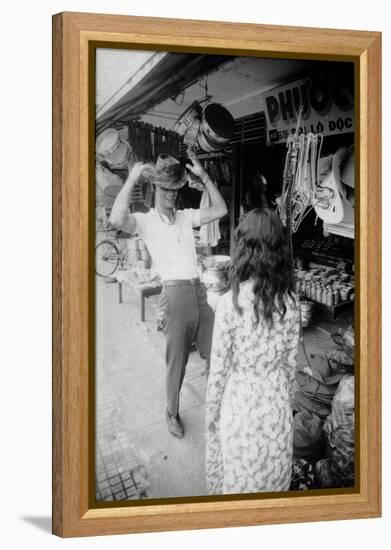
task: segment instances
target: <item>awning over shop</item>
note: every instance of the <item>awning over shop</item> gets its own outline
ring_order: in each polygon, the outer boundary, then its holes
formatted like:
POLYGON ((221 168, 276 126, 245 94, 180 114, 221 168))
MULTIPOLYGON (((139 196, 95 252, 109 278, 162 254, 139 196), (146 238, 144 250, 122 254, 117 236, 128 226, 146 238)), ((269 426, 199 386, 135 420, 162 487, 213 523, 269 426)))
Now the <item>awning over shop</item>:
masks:
POLYGON ((155 105, 171 97, 177 96, 187 87, 194 83, 198 79, 224 63, 231 60, 231 56, 185 54, 181 53, 161 53, 157 52, 151 59, 148 70, 144 70, 144 74, 136 81, 129 80, 129 85, 122 88, 123 94, 114 98, 98 109, 96 121, 96 131, 100 132, 117 121, 127 121, 142 114, 155 105))

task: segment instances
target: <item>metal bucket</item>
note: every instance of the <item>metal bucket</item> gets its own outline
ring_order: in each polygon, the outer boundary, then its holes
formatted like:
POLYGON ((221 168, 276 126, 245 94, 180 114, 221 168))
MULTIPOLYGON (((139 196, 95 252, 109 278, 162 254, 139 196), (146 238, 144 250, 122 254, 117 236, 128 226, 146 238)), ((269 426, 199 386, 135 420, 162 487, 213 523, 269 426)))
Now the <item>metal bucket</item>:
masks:
POLYGON ((303 327, 308 327, 310 323, 312 318, 314 302, 304 300, 300 302, 300 313, 301 323, 303 327))

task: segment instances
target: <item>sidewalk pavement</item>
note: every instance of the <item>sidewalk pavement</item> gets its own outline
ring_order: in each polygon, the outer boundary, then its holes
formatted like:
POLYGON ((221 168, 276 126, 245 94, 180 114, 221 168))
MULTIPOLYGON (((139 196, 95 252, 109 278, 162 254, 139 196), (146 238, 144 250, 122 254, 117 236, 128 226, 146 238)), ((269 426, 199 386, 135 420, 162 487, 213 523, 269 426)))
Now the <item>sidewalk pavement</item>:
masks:
MULTIPOLYGON (((97 276, 96 281, 96 500, 101 501, 131 499, 206 496, 204 409, 206 387, 205 364, 196 351, 191 353, 181 393, 180 404, 180 413, 185 429, 185 438, 175 439, 167 430, 165 418, 166 401, 165 394, 165 345, 164 336, 156 330, 155 307, 159 296, 150 297, 146 301, 146 322, 140 320, 138 301, 130 288, 124 286, 123 303, 119 304, 117 283, 110 284, 97 276)), ((332 344, 329 335, 336 323, 325 323, 323 327, 306 329, 305 338, 307 353, 327 351, 332 344)), ((299 354, 299 365, 306 362, 301 348, 299 354)))
POLYGON ((166 401, 165 394, 165 341, 161 332, 157 332, 154 307, 159 297, 151 297, 146 300, 146 321, 142 322, 139 317, 138 303, 130 288, 124 287, 123 303, 119 305, 117 284, 110 284, 97 277, 96 325, 96 500, 112 500, 206 495, 204 458, 205 453, 204 430, 204 406, 206 387, 205 364, 196 351, 191 353, 180 397, 180 413, 185 429, 185 438, 176 440, 167 430, 165 418, 166 401))

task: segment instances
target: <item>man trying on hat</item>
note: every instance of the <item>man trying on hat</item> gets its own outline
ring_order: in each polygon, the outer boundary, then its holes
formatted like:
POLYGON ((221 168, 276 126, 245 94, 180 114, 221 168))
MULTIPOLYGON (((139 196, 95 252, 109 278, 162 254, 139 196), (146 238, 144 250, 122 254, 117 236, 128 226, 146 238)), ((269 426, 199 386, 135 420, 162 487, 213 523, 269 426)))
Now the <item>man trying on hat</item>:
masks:
POLYGON ((158 157, 151 180, 155 188, 155 208, 146 213, 128 213, 133 188, 146 167, 143 163, 136 163, 130 172, 128 178, 113 205, 110 221, 113 226, 131 234, 137 232, 146 244, 155 267, 163 282, 161 300, 166 306, 166 316, 164 326, 166 341, 166 383, 167 403, 166 418, 169 431, 174 436, 181 439, 184 435, 184 428, 178 413, 179 409, 179 395, 185 372, 191 346, 195 342, 201 356, 208 361, 210 354, 214 316, 213 312, 207 302, 205 288, 200 282, 193 236, 193 228, 219 219, 227 214, 227 208, 223 198, 210 178, 196 158, 192 157, 193 165, 187 163, 186 168, 195 176, 201 179, 209 194, 212 204, 209 208, 176 210, 175 206, 178 190, 183 187, 187 179, 186 171, 177 159, 163 153, 158 157))

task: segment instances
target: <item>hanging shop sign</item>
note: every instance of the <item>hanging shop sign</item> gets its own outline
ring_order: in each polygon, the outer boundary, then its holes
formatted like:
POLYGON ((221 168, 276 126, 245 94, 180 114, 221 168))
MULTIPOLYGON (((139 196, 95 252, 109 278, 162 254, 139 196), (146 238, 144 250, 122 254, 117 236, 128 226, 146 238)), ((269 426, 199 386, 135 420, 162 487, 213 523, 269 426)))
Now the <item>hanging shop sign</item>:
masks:
POLYGON ((301 106, 303 110, 299 132, 321 133, 325 136, 354 132, 353 106, 353 95, 347 86, 328 82, 326 80, 306 78, 271 90, 263 94, 262 98, 264 102, 267 125, 267 142, 271 144, 284 143, 289 135, 296 132, 297 116, 301 106))

